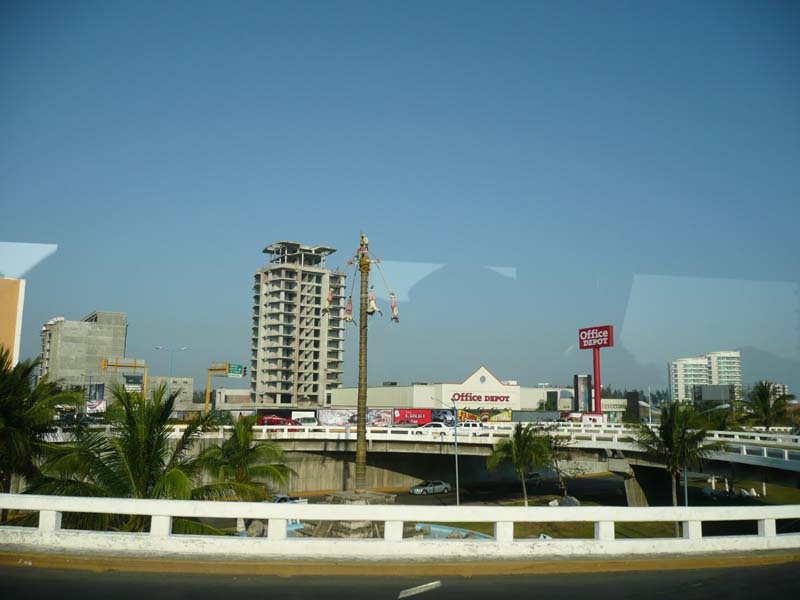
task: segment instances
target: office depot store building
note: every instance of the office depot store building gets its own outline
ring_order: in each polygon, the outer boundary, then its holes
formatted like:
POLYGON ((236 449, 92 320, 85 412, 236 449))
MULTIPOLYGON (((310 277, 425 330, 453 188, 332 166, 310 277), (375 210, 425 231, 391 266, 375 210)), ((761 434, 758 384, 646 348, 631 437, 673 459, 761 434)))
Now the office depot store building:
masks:
MULTIPOLYGON (((486 367, 481 366, 461 383, 416 383, 406 386, 399 386, 388 382, 382 386, 368 388, 368 409, 393 409, 393 420, 405 420, 422 424, 436 419, 438 411, 448 411, 451 415, 454 404, 459 411, 459 420, 512 421, 512 412, 521 410, 521 388, 516 381, 500 381, 486 367)), ((332 389, 331 408, 357 406, 357 388, 332 389)))

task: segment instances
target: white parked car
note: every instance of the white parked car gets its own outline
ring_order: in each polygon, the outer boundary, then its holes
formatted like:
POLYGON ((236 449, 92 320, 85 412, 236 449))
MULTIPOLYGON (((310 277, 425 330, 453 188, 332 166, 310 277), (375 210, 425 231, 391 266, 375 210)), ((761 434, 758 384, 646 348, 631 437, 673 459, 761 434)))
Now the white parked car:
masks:
POLYGON ((443 435, 452 433, 452 428, 441 422, 431 422, 412 430, 412 433, 421 435, 424 434, 436 434, 443 435))
POLYGON ((410 494, 419 495, 423 495, 441 493, 449 493, 452 489, 451 484, 438 480, 426 480, 412 487, 409 491, 410 494))
POLYGON ((300 417, 296 419, 299 423, 305 427, 315 427, 319 426, 318 420, 314 417, 300 417))

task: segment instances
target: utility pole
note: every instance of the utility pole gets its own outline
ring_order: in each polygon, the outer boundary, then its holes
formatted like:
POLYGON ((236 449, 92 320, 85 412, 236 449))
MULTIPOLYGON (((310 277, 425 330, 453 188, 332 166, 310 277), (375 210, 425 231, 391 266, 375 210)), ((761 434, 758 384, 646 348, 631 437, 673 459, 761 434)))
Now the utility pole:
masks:
POLYGON ((370 264, 370 259, 368 253, 368 238, 362 234, 360 240, 360 246, 358 252, 358 269, 361 273, 360 292, 359 327, 359 362, 357 408, 357 431, 355 477, 355 487, 357 494, 366 491, 366 455, 367 451, 366 434, 367 406, 367 384, 368 302, 368 295, 370 264))

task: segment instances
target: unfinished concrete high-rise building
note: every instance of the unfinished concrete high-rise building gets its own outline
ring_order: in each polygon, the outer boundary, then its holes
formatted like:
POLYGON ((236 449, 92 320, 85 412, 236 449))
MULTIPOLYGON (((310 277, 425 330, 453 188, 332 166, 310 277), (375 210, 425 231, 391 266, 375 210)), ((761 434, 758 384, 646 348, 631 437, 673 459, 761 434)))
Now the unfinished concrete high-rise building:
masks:
POLYGON ((344 346, 344 314, 345 274, 326 269, 325 258, 335 252, 335 248, 324 246, 308 246, 288 241, 280 241, 266 247, 263 252, 270 256, 268 266, 256 271, 253 289, 253 309, 251 343, 251 398, 257 404, 276 404, 284 406, 321 406, 330 403, 329 390, 341 387, 344 346))
POLYGON ((98 398, 102 400, 112 383, 119 382, 120 374, 110 371, 103 371, 101 367, 101 359, 119 359, 125 357, 128 325, 126 312, 95 311, 79 321, 66 320, 63 316, 51 319, 41 328, 41 354, 40 375, 66 388, 73 387, 93 387, 98 398))

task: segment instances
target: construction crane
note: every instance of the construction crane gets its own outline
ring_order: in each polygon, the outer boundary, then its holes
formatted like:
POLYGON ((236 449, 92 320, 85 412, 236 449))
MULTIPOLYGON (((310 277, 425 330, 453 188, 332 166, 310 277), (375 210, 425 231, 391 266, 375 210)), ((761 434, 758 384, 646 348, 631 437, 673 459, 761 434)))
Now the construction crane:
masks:
POLYGON ((115 373, 117 373, 119 369, 132 369, 135 373, 137 369, 143 370, 143 376, 142 397, 146 399, 148 374, 149 367, 142 362, 139 362, 135 359, 131 361, 121 360, 117 359, 109 361, 107 358, 101 358, 101 370, 106 371, 111 367, 113 368, 115 373))

